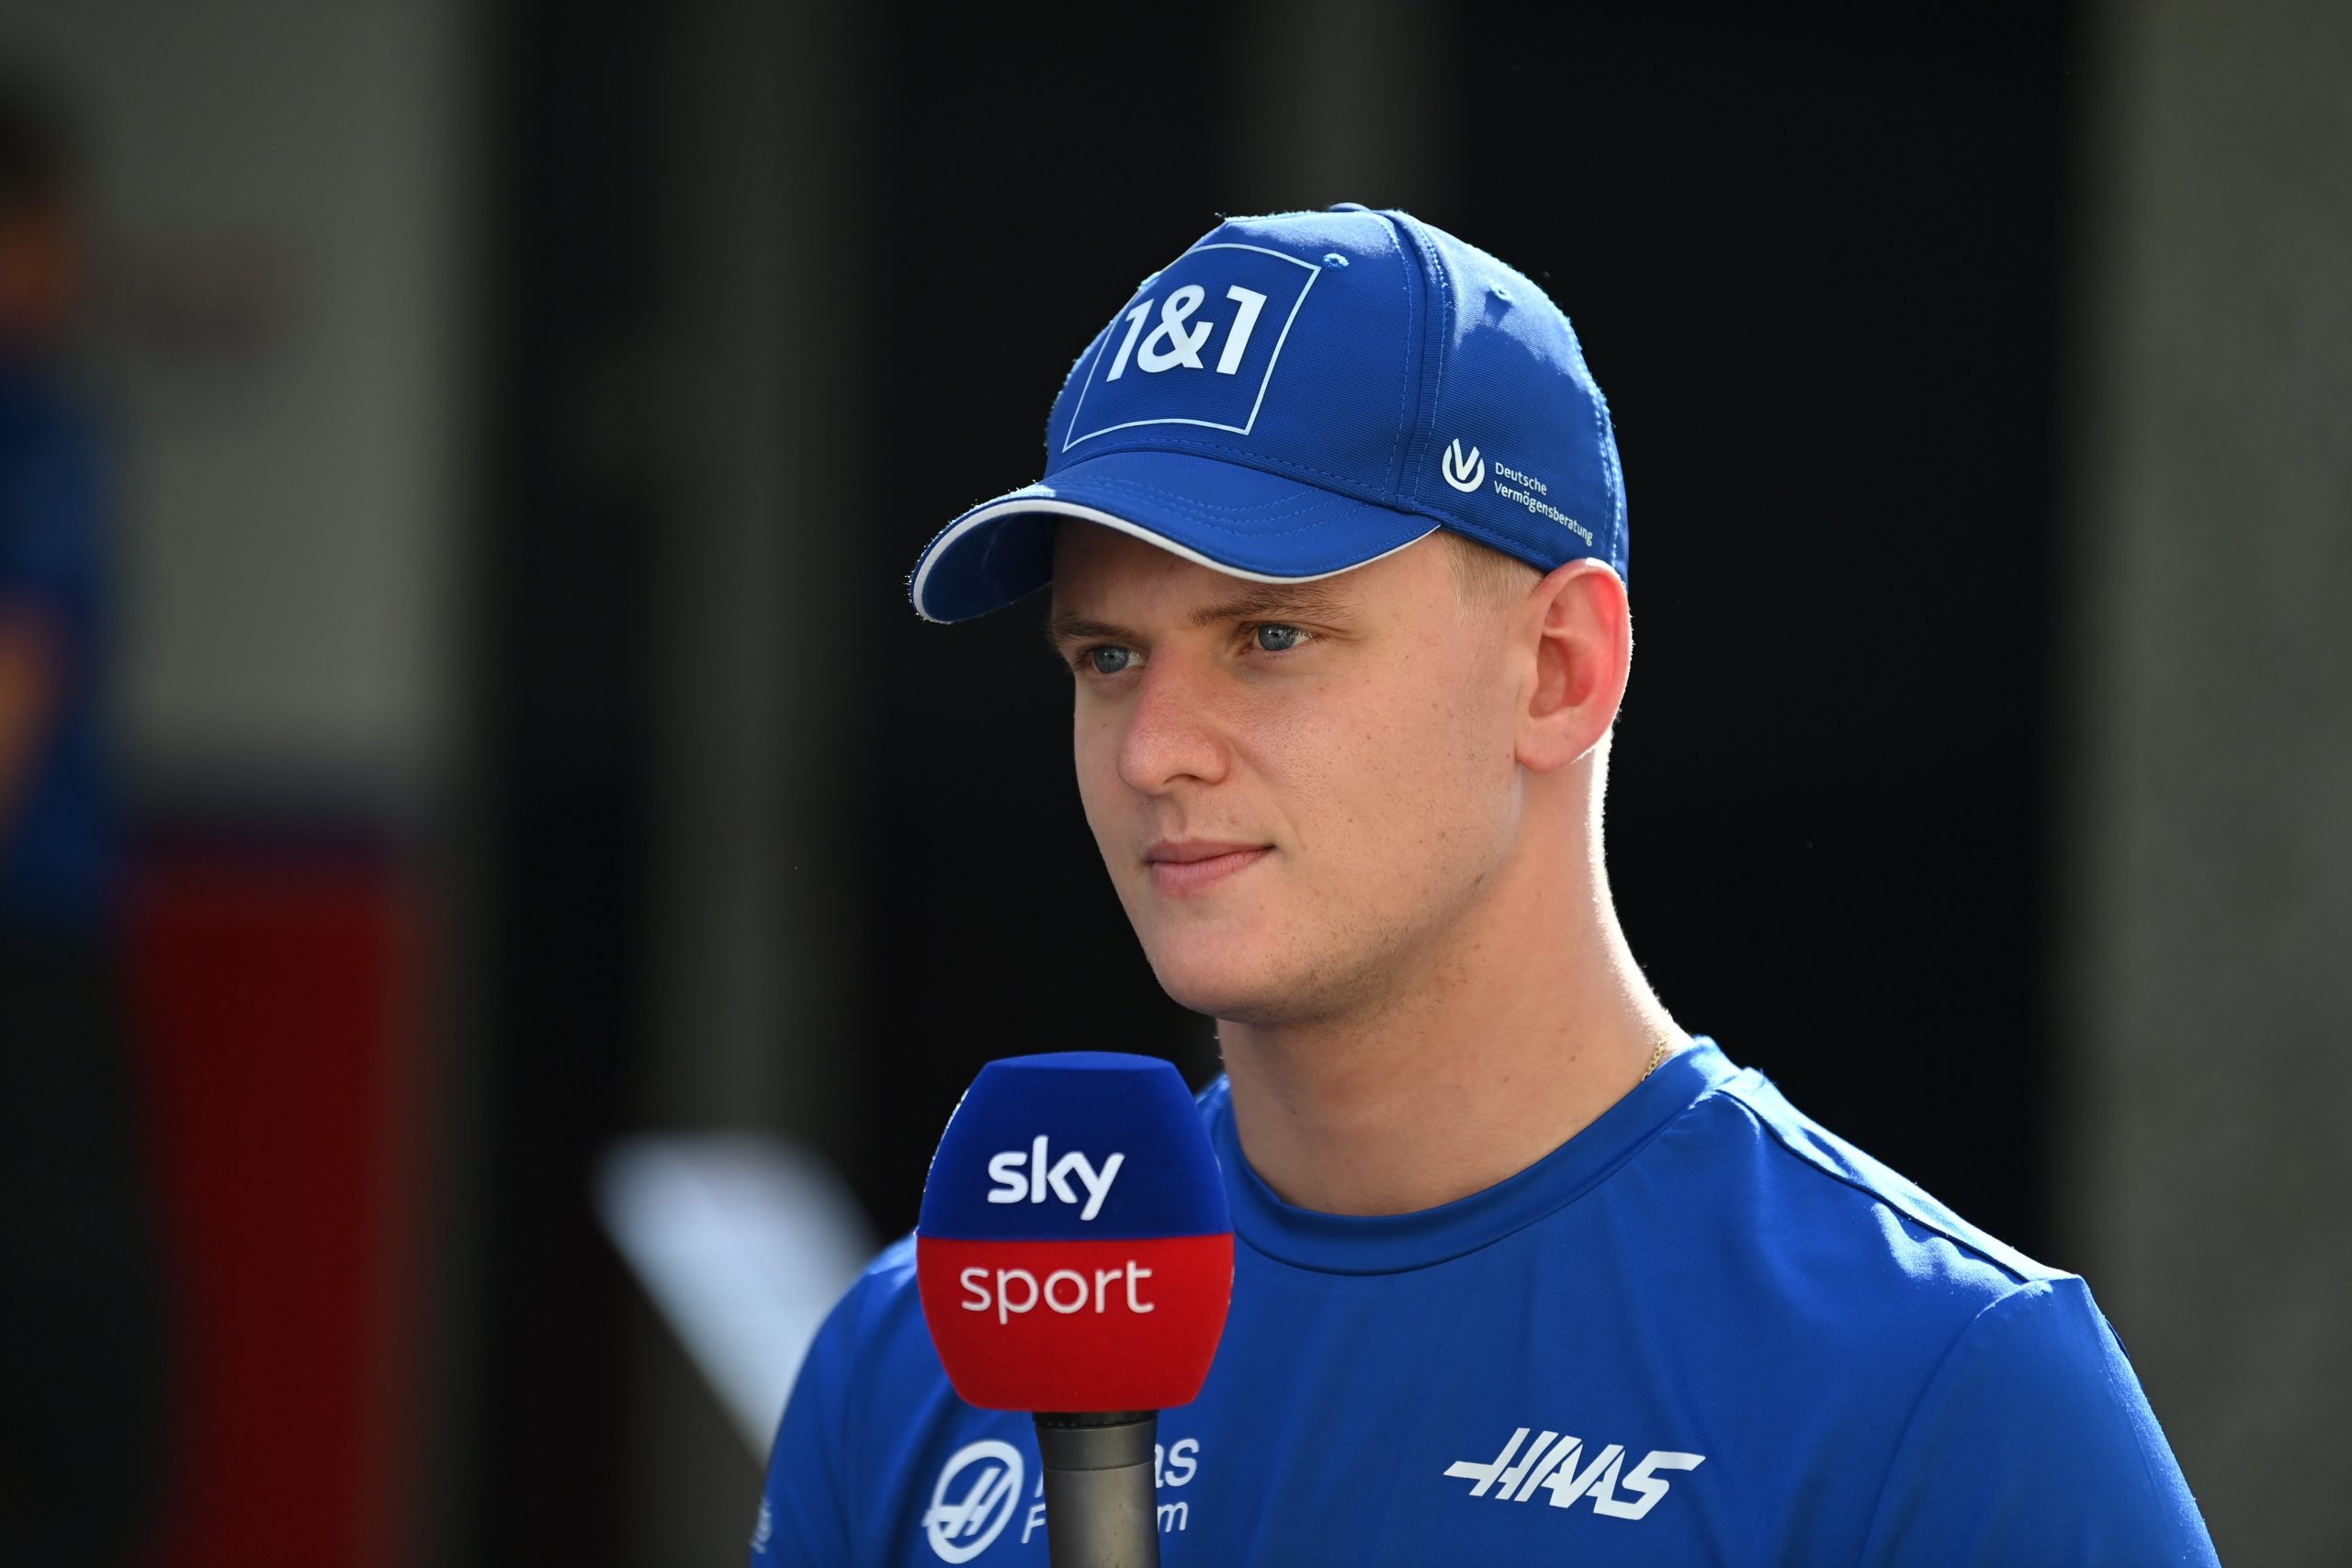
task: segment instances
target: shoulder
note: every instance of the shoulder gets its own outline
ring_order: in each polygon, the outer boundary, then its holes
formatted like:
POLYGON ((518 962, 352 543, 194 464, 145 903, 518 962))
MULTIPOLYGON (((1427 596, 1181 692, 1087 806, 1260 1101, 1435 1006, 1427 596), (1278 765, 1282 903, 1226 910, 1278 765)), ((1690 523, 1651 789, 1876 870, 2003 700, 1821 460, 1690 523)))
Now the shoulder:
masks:
POLYGON ((791 1472, 804 1480, 821 1471, 840 1498, 883 1495, 910 1460, 910 1442, 957 1408, 924 1321, 917 1281, 913 1236, 909 1235, 883 1249, 835 1303, 812 1341, 797 1376, 771 1461, 771 1498, 783 1495, 791 1472))
MULTIPOLYGON (((1886 1403, 1883 1417, 1901 1419, 1899 1390, 1922 1391, 1987 1314, 2032 1314, 2054 1293, 2080 1292, 2080 1279, 2033 1258, 1962 1216, 1899 1172, 1800 1112, 1761 1073, 1719 1061, 1708 1082, 1604 1186, 1604 1201, 1626 1239, 1624 1262, 1679 1305, 1676 1314, 1731 1348, 1764 1383, 1786 1378, 1790 1389, 1836 1387, 1886 1403)), ((2087 1331, 2077 1337, 2086 1358, 2098 1349, 2087 1331)))
POLYGON ((1761 1072, 1743 1068, 1713 1087, 1693 1108, 1713 1132, 1750 1140, 1758 1148, 1758 1181, 1791 1210, 1873 1250, 1883 1247, 1905 1261, 1912 1244, 1954 1253, 1954 1261, 2001 1290, 2065 1277, 2065 1272, 2038 1261, 1963 1218, 1904 1175, 1799 1111, 1761 1072))
POLYGON ((945 1378, 923 1319, 916 1273, 914 1238, 910 1234, 881 1250, 835 1303, 809 1348, 798 1380, 819 1399, 837 1406, 838 1439, 855 1445, 870 1415, 886 1404, 895 1411, 935 1398, 945 1378))
POLYGON ((914 1236, 909 1234, 884 1248, 866 1267, 836 1304, 820 1333, 820 1344, 862 1358, 878 1349, 888 1349, 906 1340, 910 1332, 927 1348, 929 1342, 922 1323, 917 1280, 914 1236))
POLYGON ((1963 1217, 1896 1170, 1796 1110, 1763 1073, 1739 1069, 1715 1082, 1662 1131, 1645 1156, 1674 1176, 1703 1185, 1716 1222, 1743 1234, 1744 1244, 1801 1258, 1856 1285, 1874 1283, 1886 1290, 1943 1299, 1969 1314, 2025 1285, 2070 1278, 2066 1271, 2038 1261, 1963 1217))
POLYGON ((1868 1418, 1856 1452, 1879 1477, 1869 1562, 1905 1562, 1970 1531, 1992 1545, 1983 1561, 2211 1562, 2211 1541, 2120 1344, 2080 1276, 2037 1260, 1962 1217, 1905 1177, 1803 1114, 1760 1072, 1725 1070, 1621 1173, 1686 1217, 1690 1248, 1713 1255, 1703 1275, 1738 1308, 1715 1321, 1747 1341, 1754 1378, 1785 1400, 1808 1400, 1868 1418))

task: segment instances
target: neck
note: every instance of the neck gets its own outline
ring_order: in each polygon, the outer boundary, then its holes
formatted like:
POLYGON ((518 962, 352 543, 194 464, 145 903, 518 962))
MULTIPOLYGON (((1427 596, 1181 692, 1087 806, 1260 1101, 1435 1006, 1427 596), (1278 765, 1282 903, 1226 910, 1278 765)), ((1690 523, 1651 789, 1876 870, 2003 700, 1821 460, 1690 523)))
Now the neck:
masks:
POLYGON ((1595 825, 1568 856, 1576 874, 1558 875, 1559 857, 1530 854, 1507 869, 1444 946, 1380 994, 1333 1016, 1278 1023, 1219 1022, 1238 1132, 1250 1166, 1286 1202, 1330 1213, 1369 1215, 1411 1213, 1461 1199, 1515 1175, 1571 1138, 1641 1081, 1661 1039, 1671 1053, 1688 1043, 1639 975, 1610 903, 1595 825))

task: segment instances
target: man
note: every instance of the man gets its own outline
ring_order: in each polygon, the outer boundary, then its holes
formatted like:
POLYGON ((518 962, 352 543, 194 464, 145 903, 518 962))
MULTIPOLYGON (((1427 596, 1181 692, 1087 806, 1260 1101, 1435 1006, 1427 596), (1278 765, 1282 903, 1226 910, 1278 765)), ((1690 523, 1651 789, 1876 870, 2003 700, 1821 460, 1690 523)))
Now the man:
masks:
MULTIPOLYGON (((1227 1076, 1200 1098, 1236 1218, 1236 1275, 1229 1325, 1201 1399, 1160 1418, 1159 1520, 1167 1562, 2210 1563, 2211 1543, 2121 1349, 2079 1280, 2020 1256, 1808 1120, 1708 1040, 1685 1037, 1645 982, 1613 916, 1600 847, 1605 765, 1630 654, 1623 491, 1608 413, 1566 319, 1524 276, 1408 215, 1349 209, 1227 221, 1141 287, 1076 364, 1049 420, 1047 479, 960 517, 927 548, 910 584, 917 610, 937 621, 981 615, 1051 583, 1050 637, 1074 673, 1076 767, 1088 821, 1158 979, 1179 1002, 1217 1019, 1227 1076)), ((930 1348, 904 1243, 876 1260, 819 1335, 780 1428, 752 1556, 762 1563, 1042 1562, 1046 1541, 1028 1420, 962 1405, 930 1348)))
POLYGON ((85 1564, 126 1562, 140 1553, 162 1489, 165 1376, 160 1245, 140 1153, 132 1066, 117 997, 113 895, 116 846, 100 699, 107 591, 106 464, 98 432, 59 369, 81 272, 80 226, 62 136, 38 92, 0 79, 0 1562, 85 1564))

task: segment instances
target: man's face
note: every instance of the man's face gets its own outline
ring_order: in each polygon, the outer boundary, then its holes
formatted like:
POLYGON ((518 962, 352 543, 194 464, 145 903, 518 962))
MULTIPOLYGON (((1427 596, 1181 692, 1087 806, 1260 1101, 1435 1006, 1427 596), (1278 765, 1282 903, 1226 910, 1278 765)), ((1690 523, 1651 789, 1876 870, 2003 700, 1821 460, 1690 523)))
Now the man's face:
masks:
POLYGON ((1074 750, 1083 808, 1119 896, 1161 985, 1182 1005, 1221 1019, 1268 1025, 1340 1016, 1420 985, 1442 983, 1449 947, 1513 842, 1519 795, 1504 614, 1471 617, 1459 604, 1446 548, 1435 536, 1340 576, 1289 586, 1228 577, 1107 527, 1064 521, 1056 538, 1050 636, 1075 676, 1074 750))

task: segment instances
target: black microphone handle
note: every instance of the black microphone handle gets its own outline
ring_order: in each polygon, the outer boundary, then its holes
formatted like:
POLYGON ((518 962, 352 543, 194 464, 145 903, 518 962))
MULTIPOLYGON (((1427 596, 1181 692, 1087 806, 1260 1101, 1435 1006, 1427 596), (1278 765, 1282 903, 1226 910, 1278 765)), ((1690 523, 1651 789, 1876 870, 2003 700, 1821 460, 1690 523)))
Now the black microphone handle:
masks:
POLYGON ((1038 1414, 1034 1416, 1042 1461, 1050 1568, 1159 1568, 1156 1460, 1157 1411, 1094 1414, 1038 1414))

